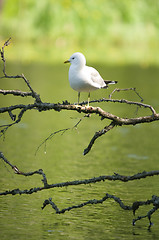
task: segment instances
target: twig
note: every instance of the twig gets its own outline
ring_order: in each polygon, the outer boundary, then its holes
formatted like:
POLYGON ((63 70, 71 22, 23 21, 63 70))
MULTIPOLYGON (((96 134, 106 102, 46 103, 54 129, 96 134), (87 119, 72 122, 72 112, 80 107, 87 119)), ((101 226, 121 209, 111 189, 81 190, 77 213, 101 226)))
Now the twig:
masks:
POLYGON ((32 93, 30 92, 25 92, 18 90, 4 90, 0 89, 0 94, 6 95, 10 94, 11 95, 24 97, 27 96, 32 96, 32 93))
POLYGON ((87 148, 85 149, 84 150, 83 155, 86 155, 88 152, 89 154, 89 152, 97 139, 98 138, 102 136, 104 134, 113 129, 115 125, 116 125, 114 121, 112 121, 110 125, 105 127, 105 128, 100 131, 96 132, 90 142, 87 148))
MULTIPOLYGON (((147 108, 149 108, 154 116, 156 113, 156 112, 152 106, 150 105, 139 102, 131 101, 124 99, 111 99, 101 98, 103 99, 91 100, 90 103, 100 103, 105 102, 118 103, 122 104, 122 103, 130 105, 136 105, 140 107, 147 108)), ((79 105, 87 104, 87 102, 83 102, 79 105)))
MULTIPOLYGON (((35 174, 39 174, 43 176, 42 182, 44 183, 44 187, 47 188, 48 186, 47 179, 45 174, 42 169, 41 169, 31 172, 26 173, 19 170, 17 166, 16 168, 16 166, 11 164, 6 158, 2 152, 0 152, 0 158, 13 169, 16 174, 22 175, 28 177, 26 176, 31 176, 35 174)), ((15 196, 15 192, 17 191, 13 190, 15 196)), ((5 193, 4 195, 6 195, 5 193)))
POLYGON ((13 115, 11 110, 8 111, 9 115, 14 122, 10 124, 5 125, 1 125, 0 128, 2 128, 0 131, 0 138, 2 135, 3 137, 5 133, 8 129, 10 127, 20 122, 22 118, 24 113, 25 113, 26 109, 24 108, 23 108, 18 115, 17 121, 16 119, 16 115, 13 115))
POLYGON ((15 173, 20 174, 20 172, 18 168, 14 165, 11 164, 5 157, 1 151, 0 153, 0 158, 4 160, 3 161, 9 165, 15 172, 15 173))
POLYGON ((0 49, 1 57, 1 58, 3 62, 3 71, 5 78, 6 76, 6 70, 5 72, 6 65, 5 64, 6 60, 4 56, 4 48, 10 44, 11 36, 4 44, 2 48, 0 49))
MULTIPOLYGON (((1 79, 4 78, 14 78, 12 79, 18 78, 22 78, 24 80, 31 92, 31 95, 34 98, 35 98, 36 102, 41 102, 40 95, 35 92, 32 88, 29 82, 24 75, 25 74, 17 75, 13 76, 7 75, 6 70, 6 60, 4 54, 4 48, 10 44, 10 42, 11 38, 9 38, 4 44, 2 48, 0 50, 1 58, 3 62, 3 72, 4 76, 2 77, 0 77, 1 79)), ((14 91, 11 92, 13 93, 9 93, 15 95, 16 90, 14 91)), ((1 90, 2 93, 5 90, 1 90)), ((17 91, 18 96, 20 95, 17 91)), ((30 95, 26 95, 26 96, 30 96, 30 95)))
POLYGON ((66 131, 76 129, 77 127, 80 123, 85 117, 90 117, 90 114, 88 114, 84 115, 82 118, 80 118, 76 124, 72 127, 67 128, 56 131, 50 134, 38 147, 35 153, 35 156, 39 150, 40 149, 43 144, 45 148, 44 152, 45 151, 46 153, 46 142, 51 139, 57 134, 61 133, 62 136, 66 131))
POLYGON ((144 218, 148 218, 149 222, 148 230, 149 229, 150 231, 150 229, 153 224, 151 220, 152 214, 156 212, 158 210, 159 206, 159 197, 154 195, 153 195, 151 200, 148 200, 144 202, 136 202, 132 205, 138 205, 137 209, 140 207, 138 206, 153 204, 154 206, 153 208, 148 211, 146 215, 142 216, 139 216, 135 219, 133 219, 133 225, 135 225, 137 221, 138 221, 144 218))
POLYGON ((115 88, 109 96, 110 100, 112 97, 112 96, 115 92, 126 91, 130 91, 130 90, 134 91, 139 98, 140 98, 141 102, 143 102, 143 99, 140 95, 136 90, 136 88, 125 88, 123 89, 115 88))

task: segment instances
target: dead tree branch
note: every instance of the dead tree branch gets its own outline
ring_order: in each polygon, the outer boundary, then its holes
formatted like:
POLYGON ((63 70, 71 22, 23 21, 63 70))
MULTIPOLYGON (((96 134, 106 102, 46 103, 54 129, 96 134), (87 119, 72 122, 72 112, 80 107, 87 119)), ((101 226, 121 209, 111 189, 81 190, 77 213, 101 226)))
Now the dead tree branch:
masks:
POLYGON ((0 50, 1 58, 3 62, 3 71, 4 77, 7 77, 6 72, 5 68, 6 70, 6 60, 4 56, 4 48, 10 44, 11 36, 4 44, 0 50))
MULTIPOLYGON (((130 176, 121 175, 117 173, 115 173, 112 175, 105 175, 82 180, 67 181, 67 182, 52 184, 48 184, 47 181, 48 183, 46 176, 41 169, 36 171, 25 173, 19 170, 17 166, 12 165, 4 156, 2 152, 0 152, 0 158, 14 170, 16 174, 26 176, 31 176, 35 174, 39 174, 45 176, 45 183, 44 187, 40 187, 38 188, 39 190, 36 188, 35 192, 40 191, 46 189, 50 189, 52 188, 73 186, 80 185, 85 185, 100 182, 107 181, 105 180, 112 181, 118 181, 127 182, 141 179, 154 176, 159 175, 159 170, 150 171, 148 172, 144 171, 140 173, 135 174, 130 176)), ((17 189, 14 189, 14 195, 15 195, 15 191, 17 190, 17 192, 16 194, 30 194, 30 190, 25 190, 25 191, 17 189)), ((0 193, 0 195, 3 195, 12 194, 13 189, 12 191, 9 191, 0 193)), ((32 193, 35 191, 31 190, 31 194, 32 193)))
MULTIPOLYGON (((11 118, 12 122, 9 124, 0 126, 0 136, 4 136, 5 132, 12 126, 19 123, 24 115, 28 110, 47 111, 51 110, 60 111, 62 110, 75 111, 79 113, 83 113, 87 115, 94 114, 98 115, 102 120, 106 119, 112 122, 108 125, 104 126, 103 129, 95 133, 83 154, 86 155, 91 149, 97 139, 104 134, 111 130, 116 126, 130 125, 134 125, 144 123, 148 123, 159 120, 159 113, 156 113, 155 109, 150 105, 143 103, 143 99, 140 95, 136 90, 136 88, 123 89, 115 88, 111 94, 109 99, 104 99, 106 98, 90 101, 90 103, 101 103, 105 102, 132 105, 142 108, 146 108, 150 110, 151 114, 147 116, 138 117, 134 118, 124 118, 110 113, 105 111, 99 107, 91 107, 93 106, 88 107, 86 106, 87 102, 83 102, 78 105, 74 104, 70 104, 67 100, 61 104, 59 103, 48 103, 42 102, 39 94, 34 91, 26 77, 22 73, 21 75, 9 76, 6 72, 6 61, 4 53, 4 48, 10 44, 10 39, 8 39, 0 50, 2 62, 3 62, 3 74, 5 75, 0 78, 21 78, 25 83, 29 89, 29 92, 25 92, 18 90, 0 90, 0 94, 5 95, 10 94, 14 96, 28 97, 32 97, 35 101, 31 104, 25 104, 27 105, 22 104, 14 105, 6 107, 0 107, 0 114, 4 113, 8 113, 11 118), (129 101, 124 99, 112 99, 112 95, 116 92, 122 91, 126 91, 131 90, 135 92, 140 99, 142 101, 140 102, 129 101), (19 110, 19 113, 16 117, 15 110, 19 110)), ((71 127, 64 129, 60 130, 53 133, 47 138, 40 145, 46 144, 46 141, 52 138, 56 133, 60 132, 64 132, 71 128, 71 127)))
POLYGON ((98 138, 112 129, 116 126, 113 120, 110 125, 105 127, 105 128, 100 131, 96 132, 90 142, 87 148, 85 149, 84 150, 83 155, 86 155, 91 149, 94 144, 94 143, 97 139, 98 138))
POLYGON ((149 108, 151 110, 152 114, 153 115, 141 116, 143 117, 127 118, 123 118, 105 111, 101 108, 99 107, 95 107, 89 106, 91 107, 68 104, 70 105, 63 104, 57 103, 59 104, 49 103, 42 103, 44 102, 38 103, 36 102, 32 104, 24 105, 23 104, 15 105, 7 107, 0 108, 0 113, 7 113, 5 112, 11 113, 15 110, 19 109, 20 111, 19 116, 18 114, 18 119, 12 123, 7 125, 2 125, 0 126, 1 130, 1 135, 3 135, 8 128, 21 121, 22 117, 26 111, 31 110, 38 110, 39 112, 43 111, 52 110, 59 111, 63 110, 76 111, 80 113, 89 114, 94 114, 98 115, 101 119, 102 120, 107 119, 111 121, 110 125, 106 126, 101 130, 100 131, 95 133, 89 144, 89 145, 84 151, 84 155, 86 155, 91 149, 96 139, 114 128, 114 126, 133 125, 144 123, 148 123, 159 120, 159 113, 156 113, 156 112, 152 106, 146 104, 135 102, 130 102, 126 100, 115 100, 107 99, 107 101, 111 102, 115 102, 131 104, 137 105, 145 108, 149 108))
POLYGON ((61 129, 50 134, 38 147, 35 153, 35 155, 36 155, 38 151, 41 147, 43 144, 44 146, 44 152, 46 152, 46 145, 47 141, 51 139, 57 134, 61 133, 62 136, 65 132, 66 132, 70 130, 77 129, 77 127, 85 117, 90 117, 90 114, 87 114, 85 115, 81 118, 80 118, 76 124, 72 127, 67 128, 63 129, 61 129))
POLYGON ((25 112, 29 110, 38 110, 39 112, 43 111, 52 110, 59 111, 63 110, 76 111, 80 113, 89 114, 94 114, 98 115, 101 119, 102 120, 107 119, 111 121, 110 125, 104 127, 102 131, 96 132, 91 141, 89 145, 84 151, 84 155, 86 155, 91 149, 96 139, 106 133, 110 130, 114 128, 114 126, 133 125, 144 123, 148 123, 159 120, 159 113, 156 113, 156 112, 153 107, 147 104, 140 103, 136 102, 130 102, 126 100, 117 100, 107 99, 107 101, 111 102, 115 102, 138 105, 145 108, 149 108, 151 110, 152 114, 153 115, 141 116, 143 117, 127 118, 123 118, 105 111, 101 108, 99 107, 95 107, 89 106, 91 107, 68 104, 63 104, 57 103, 59 104, 50 103, 36 102, 32 104, 24 105, 22 104, 5 107, 0 108, 0 113, 4 113, 8 112, 9 114, 18 109, 20 110, 17 120, 16 120, 10 124, 6 125, 2 125, 0 126, 1 130, 1 136, 5 133, 8 128, 20 122, 25 112))
POLYGON ((136 95, 140 98, 141 102, 143 102, 143 99, 140 95, 136 90, 136 88, 127 88, 123 89, 115 88, 109 96, 110 100, 111 99, 113 94, 116 92, 125 91, 129 91, 130 90, 134 91, 136 95))
MULTIPOLYGON (((36 174, 42 175, 42 179, 43 185, 42 187, 34 187, 29 189, 21 190, 18 188, 12 190, 8 190, 4 192, 0 192, 0 196, 7 195, 14 195, 31 194, 39 192, 37 191, 47 190, 53 188, 59 188, 71 186, 75 186, 83 184, 85 185, 89 184, 96 183, 103 181, 120 181, 125 182, 142 179, 148 177, 152 176, 159 175, 159 170, 152 171, 148 172, 145 171, 131 176, 126 176, 115 173, 112 175, 107 175, 91 178, 90 179, 70 181, 60 183, 52 184, 48 184, 47 178, 45 174, 42 169, 40 169, 36 171, 25 173, 21 171, 15 166, 10 163, 5 157, 1 151, 0 153, 0 158, 13 169, 16 174, 21 175, 26 177, 35 175, 36 174)), ((154 195, 151 200, 141 201, 136 201, 134 202, 130 205, 125 205, 122 200, 118 197, 117 196, 106 193, 103 198, 98 200, 96 199, 92 199, 82 203, 65 208, 61 209, 60 211, 58 207, 52 200, 52 198, 46 199, 43 203, 42 209, 43 209, 48 205, 50 204, 57 214, 66 213, 64 212, 69 211, 76 208, 81 208, 87 205, 92 204, 100 204, 104 202, 109 199, 112 199, 119 204, 120 207, 124 210, 130 210, 132 211, 134 215, 139 208, 141 206, 153 204, 153 208, 149 210, 147 214, 143 216, 138 216, 137 218, 133 219, 133 226, 138 221, 142 219, 147 217, 149 221, 149 229, 152 225, 151 218, 153 213, 154 213, 158 210, 159 206, 159 197, 154 195)))
POLYGON ((99 200, 95 199, 84 202, 78 205, 74 205, 70 207, 62 209, 63 210, 59 210, 57 206, 53 201, 52 203, 52 198, 48 198, 50 199, 44 201, 42 209, 43 209, 49 204, 50 204, 57 214, 66 213, 64 212, 69 211, 75 208, 80 208, 90 204, 100 204, 98 203, 102 204, 105 201, 110 198, 117 202, 120 206, 122 209, 127 210, 132 210, 132 207, 131 206, 127 206, 123 204, 124 203, 120 200, 121 199, 113 195, 111 195, 107 193, 106 194, 103 198, 99 200))
POLYGON ((134 211, 133 212, 134 216, 136 211, 139 207, 145 205, 145 206, 148 205, 152 204, 154 206, 153 208, 149 210, 147 214, 143 216, 139 216, 135 219, 133 219, 132 224, 135 225, 137 221, 142 219, 144 218, 148 218, 149 222, 148 230, 149 229, 150 231, 150 229, 153 224, 151 220, 152 214, 156 212, 158 210, 159 206, 159 197, 154 195, 153 194, 152 199, 145 201, 137 201, 135 202, 131 205, 125 205, 122 200, 114 195, 112 195, 108 193, 107 192, 103 198, 98 200, 96 199, 89 200, 80 204, 65 208, 61 210, 60 211, 56 204, 52 201, 52 198, 46 199, 43 204, 42 209, 43 209, 48 205, 50 204, 55 211, 56 214, 59 214, 64 213, 73 209, 81 208, 87 205, 94 204, 101 204, 107 200, 109 199, 113 199, 116 203, 118 203, 120 207, 124 210, 134 211))
POLYGON ((41 102, 40 95, 35 92, 32 88, 29 82, 25 76, 24 75, 24 74, 12 76, 9 76, 6 72, 6 61, 5 57, 4 52, 5 47, 9 45, 10 43, 11 38, 9 38, 4 44, 2 48, 0 50, 1 57, 3 64, 3 72, 4 76, 0 78, 12 78, 14 79, 19 78, 23 79, 30 91, 31 92, 26 93, 24 93, 18 90, 18 91, 15 90, 9 93, 9 89, 8 91, 6 90, 1 90, 0 93, 5 94, 3 95, 8 94, 12 94, 16 96, 23 96, 25 94, 25 96, 32 96, 35 100, 37 102, 41 102))
MULTIPOLYGON (((23 74, 13 76, 6 74, 6 62, 4 49, 10 44, 10 37, 0 50, 1 59, 3 63, 3 75, 0 79, 2 80, 7 78, 14 79, 18 78, 22 79, 28 88, 28 93, 20 90, 8 90, 0 89, 0 95, 9 95, 23 97, 31 97, 34 101, 30 104, 14 104, 10 106, 0 107, 0 114, 7 113, 11 119, 11 123, 0 126, 0 136, 4 136, 5 132, 12 126, 21 122, 25 112, 29 110, 35 110, 39 112, 53 110, 59 112, 63 110, 72 111, 84 114, 74 126, 59 130, 52 133, 40 144, 37 151, 44 143, 46 147, 46 142, 57 134, 60 133, 64 134, 67 131, 75 128, 79 125, 83 118, 91 116, 90 114, 98 115, 101 120, 108 120, 111 122, 102 128, 103 129, 95 133, 83 154, 86 155, 91 149, 97 139, 111 130, 116 126, 131 125, 154 122, 159 120, 159 114, 151 105, 143 103, 143 99, 136 90, 136 88, 122 89, 117 88, 113 90, 108 99, 104 98, 96 100, 90 101, 90 103, 102 103, 106 102, 109 103, 133 105, 142 108, 149 109, 150 113, 149 115, 130 118, 125 118, 108 112, 99 107, 86 106, 87 102, 83 102, 78 105, 76 104, 71 104, 67 101, 63 101, 62 103, 47 103, 42 101, 39 94, 33 89, 30 83, 23 74), (123 99, 112 99, 114 92, 132 90, 140 98, 140 102, 130 101, 123 99)), ((115 173, 112 175, 105 175, 81 180, 77 180, 58 183, 49 184, 46 176, 42 169, 36 170, 37 171, 26 172, 20 171, 17 166, 11 164, 1 151, 0 153, 0 158, 3 162, 11 167, 18 176, 23 176, 28 177, 37 174, 41 176, 43 185, 39 187, 33 187, 29 189, 21 190, 18 188, 1 192, 0 191, 0 196, 7 195, 28 194, 32 194, 39 191, 70 186, 84 185, 107 181, 117 181, 128 182, 152 176, 159 175, 159 170, 151 171, 147 172, 145 171, 130 176, 126 176, 115 173)), ((151 218, 153 213, 157 211, 159 207, 159 197, 154 195, 151 200, 141 201, 137 201, 129 205, 125 205, 119 197, 104 192, 104 197, 100 199, 92 199, 60 210, 57 205, 53 202, 51 198, 45 200, 42 207, 43 210, 49 203, 57 214, 64 213, 73 209, 83 207, 90 204, 99 204, 103 203, 109 199, 113 199, 123 209, 132 211, 134 215, 140 206, 153 204, 153 208, 148 211, 148 213, 143 216, 139 216, 133 220, 133 225, 140 220, 147 217, 149 221, 149 229, 152 225, 151 218)))
POLYGON ((24 92, 17 90, 1 90, 0 88, 0 94, 7 95, 11 94, 10 95, 25 97, 26 96, 32 96, 32 93, 30 92, 24 92))

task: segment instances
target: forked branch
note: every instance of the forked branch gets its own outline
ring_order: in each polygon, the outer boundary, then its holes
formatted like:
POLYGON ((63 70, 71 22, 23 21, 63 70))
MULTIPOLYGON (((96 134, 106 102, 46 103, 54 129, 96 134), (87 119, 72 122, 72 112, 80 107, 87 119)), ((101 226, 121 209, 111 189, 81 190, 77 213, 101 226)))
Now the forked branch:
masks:
MULTIPOLYGON (((98 115, 101 120, 107 120, 111 122, 104 125, 103 129, 95 133, 87 147, 84 151, 85 156, 91 149, 97 139, 114 128, 115 126, 132 125, 147 123, 159 120, 159 115, 152 106, 148 104, 144 104, 142 98, 135 88, 123 89, 115 89, 110 95, 109 99, 106 98, 90 101, 90 103, 102 103, 107 102, 111 103, 133 105, 142 108, 146 108, 150 110, 150 115, 142 116, 131 118, 125 118, 108 112, 99 107, 85 106, 88 102, 83 102, 78 105, 76 104, 71 104, 67 101, 63 101, 62 103, 48 103, 42 102, 40 96, 32 87, 28 80, 23 74, 19 75, 11 76, 6 73, 6 61, 4 51, 5 47, 10 44, 10 39, 8 39, 0 50, 1 59, 3 63, 3 75, 0 79, 9 78, 15 79, 18 78, 22 79, 27 86, 29 92, 25 92, 18 90, 7 90, 1 89, 0 94, 24 97, 31 97, 34 101, 30 104, 19 104, 3 107, 0 108, 0 114, 7 113, 11 119, 11 123, 0 126, 0 136, 4 136, 5 132, 12 126, 20 122, 24 116, 24 113, 29 110, 44 111, 54 110, 55 111, 60 111, 64 110, 77 112, 85 115, 72 127, 70 127, 56 131, 50 134, 39 146, 40 147, 58 133, 62 133, 62 134, 71 129, 77 128, 84 117, 88 117, 92 114, 98 115), (133 90, 140 99, 140 102, 129 101, 124 99, 112 99, 113 93, 121 91, 126 91, 128 90, 133 90), (14 112, 18 110, 18 114, 14 112)), ((0 158, 3 162, 11 167, 18 176, 23 176, 28 177, 37 174, 41 176, 43 185, 39 187, 33 187, 29 189, 21 190, 18 188, 1 192, 0 195, 32 194, 39 191, 56 188, 70 186, 74 186, 90 184, 106 181, 118 181, 127 182, 152 176, 159 175, 159 170, 147 172, 144 171, 131 176, 125 176, 115 173, 111 176, 107 175, 95 177, 87 179, 70 181, 58 183, 48 184, 47 178, 42 169, 25 173, 17 168, 17 166, 11 164, 0 151, 0 158)), ((151 219, 152 215, 159 207, 159 196, 152 196, 152 199, 144 201, 138 201, 131 204, 133 205, 125 205, 121 199, 114 195, 105 192, 102 199, 92 199, 60 210, 58 206, 53 202, 51 198, 45 200, 42 209, 44 209, 49 203, 58 215, 59 214, 76 208, 80 208, 90 204, 99 204, 103 203, 109 199, 113 199, 123 210, 131 210, 134 214, 138 210, 140 206, 153 204, 153 208, 148 213, 143 216, 139 216, 133 220, 133 226, 137 221, 147 217, 149 220, 149 229, 152 224, 151 219)))
MULTIPOLYGON (((102 120, 106 119, 111 121, 111 123, 103 127, 103 129, 95 133, 83 154, 86 155, 91 149, 93 145, 98 138, 114 128, 114 126, 130 125, 134 125, 143 123, 147 123, 159 120, 159 115, 152 106, 144 103, 142 98, 135 88, 123 89, 116 88, 110 95, 109 99, 104 98, 96 100, 90 101, 90 103, 101 103, 105 102, 122 104, 133 105, 142 108, 146 108, 150 110, 151 114, 146 116, 131 118, 124 118, 110 113, 105 111, 99 107, 91 107, 93 106, 88 107, 86 106, 87 102, 83 102, 78 105, 76 104, 71 104, 67 101, 63 101, 62 103, 50 103, 42 102, 40 96, 31 86, 31 85, 27 79, 22 73, 21 75, 9 76, 6 72, 6 60, 4 54, 4 48, 10 44, 10 39, 8 39, 0 50, 2 62, 3 62, 3 74, 5 75, 0 78, 21 78, 25 83, 29 89, 29 92, 25 92, 18 90, 0 90, 0 94, 7 95, 9 94, 15 96, 28 97, 32 97, 35 101, 31 104, 19 104, 10 106, 2 107, 0 109, 0 114, 7 112, 11 118, 12 122, 8 124, 0 126, 0 136, 4 136, 5 132, 12 126, 19 123, 24 115, 24 113, 30 110, 47 111, 52 110, 59 111, 63 110, 74 111, 87 115, 94 114, 98 115, 102 120), (129 101, 124 99, 112 99, 112 95, 116 92, 123 91, 128 91, 126 90, 134 91, 140 99, 140 102, 129 101), (15 110, 19 110, 19 114, 15 115, 15 110)), ((69 128, 59 130, 54 132, 39 145, 39 147, 44 144, 46 144, 46 141, 52 138, 56 133, 60 132, 64 132, 74 127, 67 127, 69 128)))
POLYGON ((14 79, 19 78, 23 79, 30 91, 31 92, 23 92, 19 90, 2 90, 1 88, 0 93, 0 94, 7 95, 7 94, 11 94, 15 96, 33 96, 31 97, 35 98, 36 102, 41 102, 40 95, 35 92, 32 88, 29 82, 25 76, 23 75, 25 74, 18 75, 12 76, 14 75, 8 75, 6 72, 6 64, 5 53, 4 51, 5 47, 9 45, 10 43, 11 38, 9 38, 4 44, 0 50, 1 57, 3 64, 3 72, 4 76, 0 77, 1 79, 4 78, 12 78, 14 79))

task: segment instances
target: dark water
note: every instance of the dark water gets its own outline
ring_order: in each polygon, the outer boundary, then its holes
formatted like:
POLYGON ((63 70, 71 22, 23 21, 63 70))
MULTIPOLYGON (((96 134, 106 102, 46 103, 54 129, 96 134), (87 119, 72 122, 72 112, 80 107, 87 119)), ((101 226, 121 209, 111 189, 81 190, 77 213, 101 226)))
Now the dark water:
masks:
MULTIPOLYGON (((132 175, 139 172, 159 169, 159 156, 158 140, 159 130, 157 122, 135 126, 119 127, 114 129, 97 140, 90 153, 86 157, 82 155, 84 149, 88 144, 95 131, 101 130, 105 126, 109 124, 108 120, 102 121, 96 116, 92 116, 83 120, 77 129, 67 131, 63 135, 59 134, 47 142, 46 149, 42 145, 35 157, 35 151, 42 141, 53 132, 64 128, 73 127, 84 114, 65 111, 58 112, 52 111, 44 112, 30 111, 25 114, 23 119, 19 125, 12 127, 5 135, 5 139, 0 139, 1 150, 9 161, 17 166, 20 170, 25 172, 37 170, 41 167, 46 174, 49 184, 54 183, 96 177, 103 175, 111 175, 115 172, 124 175, 132 175)), ((132 224, 133 214, 120 208, 117 203, 110 199, 100 205, 88 205, 79 209, 75 209, 60 215, 56 214, 50 205, 43 210, 41 208, 44 200, 51 197, 60 209, 75 205, 91 199, 101 199, 107 193, 115 195, 121 198, 125 204, 131 205, 133 201, 151 199, 151 195, 157 195, 159 190, 158 176, 126 183, 105 181, 100 183, 47 190, 30 195, 0 196, 0 233, 1 239, 113 239, 158 239, 159 232, 158 228, 159 220, 157 211, 153 216, 152 220, 154 224, 150 232, 148 229, 148 220, 144 219, 136 223, 133 228, 132 224)), ((29 79, 32 86, 40 95, 44 102, 61 102, 65 100, 72 102, 77 102, 77 93, 70 88, 67 78, 68 66, 21 65, 17 66, 10 64, 7 71, 12 74, 23 73, 29 79)), ((120 66, 96 66, 104 78, 118 80, 118 88, 124 88, 135 87, 143 98, 145 103, 150 104, 159 112, 158 99, 159 83, 158 79, 159 71, 158 67, 120 66)), ((0 191, 10 190, 15 188, 28 189, 42 185, 40 176, 25 177, 16 175, 1 162, 0 180, 1 184, 0 191)), ((126 117, 136 117, 136 107, 117 104, 102 103, 99 106, 109 112, 126 117)), ((0 79, 1 89, 20 89, 26 91, 27 89, 23 81, 19 79, 0 79)), ((1 107, 18 103, 32 103, 32 99, 22 99, 18 97, 0 96, 1 107)), ((138 97, 132 92, 115 93, 114 98, 123 98, 138 101, 138 97)), ((92 99, 107 97, 112 90, 113 86, 108 90, 100 90, 91 94, 92 99)), ((145 215, 152 206, 140 208, 136 215, 145 215)), ((8 115, 4 114, 0 119, 0 124, 5 124, 10 122, 8 115)), ((137 115, 152 114, 147 110, 139 109, 137 115)), ((82 94, 82 100, 86 100, 88 94, 82 94)))

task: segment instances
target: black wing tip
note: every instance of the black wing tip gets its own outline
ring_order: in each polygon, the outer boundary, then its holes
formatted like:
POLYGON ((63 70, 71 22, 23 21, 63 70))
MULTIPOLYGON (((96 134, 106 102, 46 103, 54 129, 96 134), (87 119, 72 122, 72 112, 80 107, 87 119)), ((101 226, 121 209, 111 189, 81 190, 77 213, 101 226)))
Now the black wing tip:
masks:
POLYGON ((105 82, 104 80, 105 84, 109 85, 110 84, 115 84, 119 82, 117 81, 105 80, 105 82))

